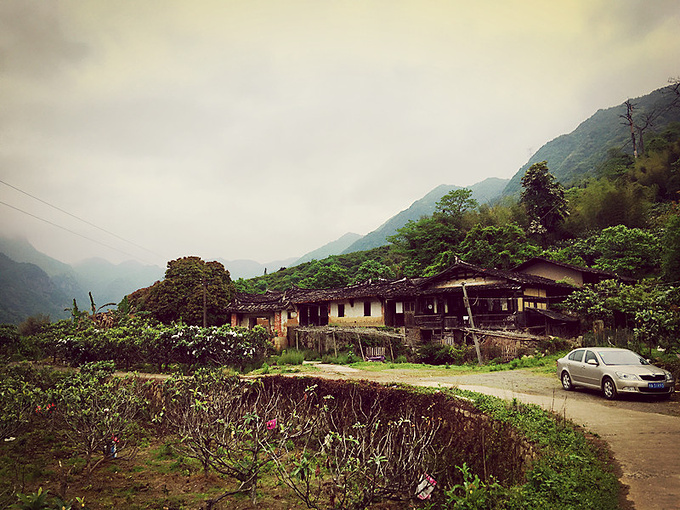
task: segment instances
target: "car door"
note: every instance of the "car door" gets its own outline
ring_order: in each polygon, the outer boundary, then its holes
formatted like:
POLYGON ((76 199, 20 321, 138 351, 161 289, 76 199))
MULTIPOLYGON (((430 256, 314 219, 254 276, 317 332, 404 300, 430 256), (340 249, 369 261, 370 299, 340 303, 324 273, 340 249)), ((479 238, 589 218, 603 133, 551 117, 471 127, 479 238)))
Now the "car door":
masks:
POLYGON ((586 350, 582 366, 582 384, 591 386, 599 389, 601 372, 600 362, 595 353, 591 350, 586 350))
POLYGON ((568 358, 569 371, 573 384, 582 384, 583 379, 584 375, 583 370, 583 360, 585 351, 583 349, 579 349, 574 351, 570 354, 568 358))

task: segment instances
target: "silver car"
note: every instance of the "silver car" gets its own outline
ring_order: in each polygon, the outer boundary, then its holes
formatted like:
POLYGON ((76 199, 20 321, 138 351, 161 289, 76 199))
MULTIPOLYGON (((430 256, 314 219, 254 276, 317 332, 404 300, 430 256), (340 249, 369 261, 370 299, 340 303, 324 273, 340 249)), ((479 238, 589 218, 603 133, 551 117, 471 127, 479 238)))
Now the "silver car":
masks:
POLYGON ((675 382, 672 373, 650 364, 650 362, 634 352, 627 349, 604 347, 577 348, 564 357, 557 360, 557 374, 565 390, 570 390, 577 386, 597 389, 601 390, 607 399, 615 399, 619 393, 657 395, 667 398, 674 392, 674 386, 675 382))

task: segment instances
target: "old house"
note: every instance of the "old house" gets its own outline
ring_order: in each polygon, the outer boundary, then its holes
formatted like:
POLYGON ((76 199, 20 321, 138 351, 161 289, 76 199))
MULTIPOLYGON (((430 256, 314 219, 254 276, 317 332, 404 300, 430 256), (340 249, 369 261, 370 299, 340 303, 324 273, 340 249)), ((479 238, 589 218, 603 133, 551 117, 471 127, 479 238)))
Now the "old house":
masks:
POLYGON ((389 326, 402 332, 404 340, 411 345, 427 342, 464 343, 470 330, 530 332, 537 334, 568 336, 576 333, 578 321, 552 309, 552 305, 561 301, 575 288, 571 285, 527 273, 484 268, 459 261, 441 273, 428 278, 405 278, 398 280, 374 280, 339 288, 323 289, 304 289, 293 287, 283 292, 268 292, 262 295, 239 294, 230 307, 232 325, 250 327, 258 324, 267 328, 278 338, 277 345, 285 346, 292 327, 372 327, 389 326))
POLYGON ((515 267, 512 271, 540 276, 551 280, 571 283, 578 287, 582 287, 587 284, 596 284, 602 281, 612 279, 623 282, 630 283, 634 282, 633 279, 621 277, 613 273, 596 269, 579 266, 563 262, 551 260, 543 257, 534 257, 515 267))
MULTIPOLYGON (((231 315, 231 326, 251 328, 257 325, 262 326, 278 339, 286 339, 288 327, 298 325, 297 310, 287 295, 287 292, 268 291, 263 294, 254 294, 238 293, 228 308, 231 315)), ((281 340, 277 340, 277 346, 281 345, 281 340)))
POLYGON ((463 262, 459 262, 440 273, 419 282, 414 296, 413 315, 408 314, 406 327, 414 330, 411 335, 416 343, 433 339, 441 339, 446 342, 455 342, 467 329, 531 331, 537 334, 571 334, 576 332, 577 321, 551 309, 553 305, 563 300, 574 290, 573 286, 538 276, 525 273, 484 268, 463 262))

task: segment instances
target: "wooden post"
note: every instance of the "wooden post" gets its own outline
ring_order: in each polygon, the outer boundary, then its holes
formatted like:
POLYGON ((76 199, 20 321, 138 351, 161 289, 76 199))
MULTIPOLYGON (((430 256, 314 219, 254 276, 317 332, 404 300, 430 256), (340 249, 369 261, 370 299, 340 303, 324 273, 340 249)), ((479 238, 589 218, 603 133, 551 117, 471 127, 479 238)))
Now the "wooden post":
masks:
POLYGON ((295 332, 296 350, 300 351, 299 350, 299 346, 298 331, 296 327, 295 332))
MULTIPOLYGON (((474 321, 469 301, 464 283, 461 284, 463 293, 464 303, 468 312, 471 328, 475 329, 474 321)), ((479 345, 476 334, 472 331, 472 336, 475 347, 479 365, 483 365, 483 362, 479 345)))
POLYGON ((357 337, 359 344, 362 360, 363 361, 365 361, 365 359, 362 345, 360 336, 357 332, 357 337))
POLYGON ((335 357, 337 358, 338 356, 337 345, 335 331, 333 331, 332 334, 334 346, 335 357))
POLYGON ((388 336, 388 341, 390 349, 392 363, 393 362, 395 361, 392 346, 391 341, 391 337, 388 336))

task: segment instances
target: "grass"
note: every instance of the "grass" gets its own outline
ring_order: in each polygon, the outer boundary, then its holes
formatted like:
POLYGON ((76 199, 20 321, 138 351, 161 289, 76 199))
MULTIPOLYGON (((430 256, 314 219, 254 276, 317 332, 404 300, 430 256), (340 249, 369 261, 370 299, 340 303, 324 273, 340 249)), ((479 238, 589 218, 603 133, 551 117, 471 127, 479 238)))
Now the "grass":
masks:
POLYGON ((555 508, 616 510, 619 506, 620 486, 610 462, 610 453, 603 443, 587 437, 583 431, 572 423, 554 416, 535 405, 521 404, 514 400, 508 403, 497 398, 462 390, 448 390, 473 401, 476 407, 493 418, 510 423, 542 451, 527 474, 527 482, 512 494, 507 508, 521 508, 532 509, 555 508))
POLYGON ((518 358, 507 363, 496 363, 492 362, 481 366, 476 363, 468 363, 461 365, 433 365, 418 363, 395 363, 391 362, 381 363, 360 361, 348 364, 350 367, 369 372, 378 372, 388 370, 409 370, 435 372, 443 376, 464 373, 480 373, 509 370, 522 369, 530 369, 535 372, 542 373, 553 373, 555 369, 555 364, 556 360, 564 355, 563 352, 548 355, 518 358))

